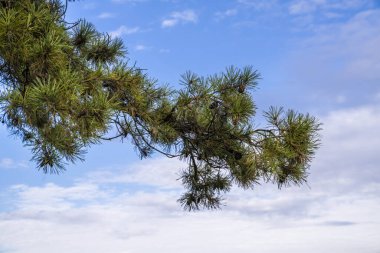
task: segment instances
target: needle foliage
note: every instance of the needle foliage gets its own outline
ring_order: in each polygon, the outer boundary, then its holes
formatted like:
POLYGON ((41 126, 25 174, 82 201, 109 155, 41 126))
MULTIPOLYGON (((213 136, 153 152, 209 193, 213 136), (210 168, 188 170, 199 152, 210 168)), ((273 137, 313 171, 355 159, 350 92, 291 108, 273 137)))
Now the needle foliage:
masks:
POLYGON ((182 75, 181 90, 175 90, 159 85, 139 68, 127 62, 125 44, 118 38, 111 38, 108 34, 98 32, 93 25, 83 20, 69 24, 65 19, 67 3, 56 0, 0 0, 0 118, 12 134, 17 136, 30 148, 37 167, 47 173, 58 173, 65 168, 65 164, 83 160, 86 147, 104 140, 121 139, 131 141, 142 159, 157 151, 169 157, 177 157, 187 162, 188 166, 181 171, 181 179, 186 191, 179 199, 184 208, 190 210, 219 208, 224 193, 228 192, 232 185, 250 189, 261 181, 276 183, 279 187, 306 182, 310 162, 318 146, 320 125, 314 117, 291 110, 286 111, 281 108, 271 107, 264 115, 268 122, 267 128, 257 128, 252 124, 257 108, 250 94, 256 86, 260 76, 252 67, 238 68, 230 67, 220 74, 204 77, 188 72, 182 75))

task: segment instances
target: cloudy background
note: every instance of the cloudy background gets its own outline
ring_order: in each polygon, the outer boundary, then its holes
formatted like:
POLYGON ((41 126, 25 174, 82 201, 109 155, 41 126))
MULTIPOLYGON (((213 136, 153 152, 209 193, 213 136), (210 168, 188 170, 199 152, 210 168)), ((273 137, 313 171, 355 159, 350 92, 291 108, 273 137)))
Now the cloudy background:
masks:
MULTIPOLYGON (((239 67, 250 65, 259 70, 263 78, 253 96, 261 112, 271 105, 280 105, 316 115, 323 124, 322 145, 313 161, 307 185, 279 190, 273 185, 260 184, 252 191, 232 190, 226 197, 223 210, 192 213, 182 211, 176 200, 183 190, 177 179, 179 169, 185 166, 179 161, 156 156, 140 162, 129 143, 112 142, 90 148, 86 157, 86 162, 73 165, 62 175, 45 175, 35 169, 30 161, 31 153, 1 125, 0 132, 0 252, 93 252, 137 253, 164 252, 264 252, 343 252, 380 253, 380 136, 380 3, 376 0, 297 0, 293 1, 259 0, 161 0, 111 0, 104 1, 86 0, 71 4, 67 15, 70 20, 83 17, 92 22, 102 31, 123 39, 128 47, 131 62, 135 61, 153 77, 176 88, 180 75, 189 69, 202 75, 217 73, 232 64, 239 67)), ((266 125, 258 114, 255 124, 266 125)))

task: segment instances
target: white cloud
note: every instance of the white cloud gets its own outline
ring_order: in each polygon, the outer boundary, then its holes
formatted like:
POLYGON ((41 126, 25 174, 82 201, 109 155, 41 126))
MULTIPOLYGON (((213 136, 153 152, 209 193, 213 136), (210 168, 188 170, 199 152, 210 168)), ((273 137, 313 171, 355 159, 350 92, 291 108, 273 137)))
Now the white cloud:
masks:
POLYGON ((99 14, 97 17, 101 19, 106 19, 115 17, 115 14, 107 12, 102 12, 104 13, 99 14))
POLYGON ((97 6, 97 4, 95 3, 85 3, 83 6, 84 9, 87 10, 92 10, 96 8, 97 6))
POLYGON ((129 3, 133 4, 145 2, 148 0, 110 0, 114 3, 129 3))
POLYGON ((336 102, 340 104, 342 104, 346 102, 347 98, 343 95, 338 95, 336 98, 336 102))
POLYGON ((19 201, 19 210, 29 210, 27 211, 36 210, 63 210, 75 206, 76 201, 85 201, 84 203, 94 200, 100 200, 106 197, 110 197, 110 193, 99 188, 99 185, 84 182, 73 186, 63 187, 52 183, 48 183, 42 187, 34 187, 23 185, 13 185, 10 190, 18 195, 19 201))
POLYGON ((165 19, 161 22, 161 26, 164 28, 166 28, 174 26, 181 23, 183 24, 190 23, 196 23, 198 20, 198 15, 192 10, 184 10, 186 11, 178 12, 174 12, 166 19, 165 19))
POLYGON ((161 22, 162 27, 170 27, 175 26, 178 22, 178 20, 174 19, 166 19, 162 21, 162 24, 161 22))
POLYGON ((13 167, 14 165, 14 161, 12 159, 8 158, 2 158, 0 161, 0 167, 7 168, 13 167))
POLYGON ((373 96, 380 91, 378 81, 380 78, 380 50, 377 49, 380 42, 380 10, 368 10, 357 13, 344 22, 338 22, 326 24, 313 24, 312 28, 309 32, 313 34, 301 42, 295 43, 293 53, 284 63, 285 68, 289 78, 288 83, 292 83, 297 91, 303 88, 302 94, 310 94, 309 96, 305 96, 305 100, 325 106, 335 102, 337 96, 344 94, 347 103, 354 104, 361 104, 366 102, 373 96))
POLYGON ((312 1, 297 1, 295 2, 289 6, 289 13, 292 14, 299 14, 311 12, 315 10, 316 8, 316 3, 315 3, 312 1))
POLYGON ((8 190, 13 208, 7 211, 0 211, 0 242, 3 251, 50 253, 53 247, 55 252, 117 252, 192 252, 257 252, 304 252, 371 253, 380 250, 380 237, 378 233, 380 221, 380 177, 378 172, 380 139, 375 135, 380 127, 380 105, 374 104, 348 109, 336 110, 320 118, 324 125, 322 146, 312 166, 309 187, 277 189, 271 185, 258 186, 252 191, 244 191, 234 188, 226 200, 227 206, 221 211, 192 213, 182 212, 175 200, 180 194, 180 184, 176 181, 178 169, 184 166, 180 161, 166 159, 152 159, 124 168, 115 168, 94 172, 70 186, 61 186, 51 183, 41 186, 17 185, 8 190))
POLYGON ((279 3, 277 0, 237 0, 238 3, 244 6, 246 6, 260 11, 272 9, 280 4, 279 3))
POLYGON ((342 220, 351 222, 358 225, 367 222, 371 223, 373 218, 378 222, 380 217, 373 213, 367 217, 364 213, 371 212, 366 206, 359 207, 361 202, 371 205, 375 205, 380 193, 380 183, 378 147, 380 146, 380 137, 375 136, 380 126, 380 103, 332 111, 323 116, 319 116, 319 120, 323 123, 321 135, 322 139, 322 144, 311 167, 308 183, 308 187, 288 188, 277 191, 272 186, 268 185, 257 187, 255 195, 248 192, 233 192, 232 202, 228 202, 228 208, 237 208, 250 215, 277 217, 286 216, 291 219, 304 219, 308 222, 323 223, 332 220, 342 220))
POLYGON ((374 100, 380 102, 380 91, 378 92, 374 95, 374 100))
POLYGON ((378 156, 378 146, 380 146, 380 137, 375 136, 380 126, 380 104, 374 104, 369 106, 365 106, 331 112, 325 117, 320 120, 324 123, 323 140, 321 149, 316 160, 316 164, 320 171, 314 176, 319 183, 324 182, 322 178, 333 181, 339 178, 342 180, 342 184, 348 184, 346 191, 358 191, 366 185, 380 183, 380 176, 377 165, 380 160, 378 156), (355 185, 355 187, 349 188, 355 185))
POLYGON ((134 49, 137 51, 144 51, 150 48, 146 46, 141 44, 137 44, 139 45, 136 45, 134 49))
POLYGON ((184 10, 186 11, 178 12, 173 12, 171 15, 172 18, 180 20, 187 22, 197 22, 198 17, 196 13, 192 10, 184 10))
POLYGON ((17 162, 10 158, 4 158, 0 159, 0 168, 8 169, 19 168, 26 168, 27 166, 26 162, 17 162))
POLYGON ((140 28, 138 27, 129 27, 122 25, 116 30, 109 32, 110 36, 113 37, 120 37, 124 35, 128 35, 136 33, 140 31, 140 28))
POLYGON ((219 19, 223 19, 229 17, 234 16, 238 14, 238 10, 236 9, 226 9, 228 10, 217 12, 215 14, 216 18, 219 19))
POLYGON ((326 11, 336 11, 352 9, 357 9, 361 7, 370 6, 372 1, 368 0, 340 0, 336 1, 320 0, 296 0, 291 3, 288 8, 290 14, 293 15, 307 14, 312 13, 318 10, 325 12, 326 11))
POLYGON ((178 160, 166 159, 148 159, 150 160, 145 160, 129 168, 114 168, 111 170, 100 170, 89 173, 87 178, 85 180, 93 183, 102 184, 111 184, 118 183, 127 184, 131 183, 143 185, 148 185, 161 188, 162 189, 177 189, 181 187, 180 183, 177 179, 179 178, 178 169, 187 166, 178 160))

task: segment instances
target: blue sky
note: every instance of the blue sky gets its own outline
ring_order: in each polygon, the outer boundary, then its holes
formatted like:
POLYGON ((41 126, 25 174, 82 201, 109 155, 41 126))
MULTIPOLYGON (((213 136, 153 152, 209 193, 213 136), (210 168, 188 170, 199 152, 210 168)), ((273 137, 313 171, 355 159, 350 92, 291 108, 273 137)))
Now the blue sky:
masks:
POLYGON ((220 211, 191 213, 183 212, 176 201, 182 190, 177 173, 183 163, 156 155, 150 159, 140 161, 129 143, 113 142, 95 146, 88 150, 85 162, 69 166, 63 175, 46 175, 34 168, 29 151, 0 125, 0 252, 129 252, 265 252, 380 252, 380 159, 379 154, 380 138, 377 134, 380 127, 380 2, 376 0, 209 0, 84 0, 70 4, 67 17, 71 21, 82 18, 94 23, 99 30, 122 38, 127 46, 131 63, 135 62, 160 84, 167 84, 178 89, 180 75, 189 70, 204 76, 220 72, 230 65, 241 67, 251 65, 261 73, 262 79, 253 96, 260 110, 254 124, 265 126, 261 114, 272 104, 316 115, 323 124, 322 145, 311 167, 308 185, 280 190, 271 185, 261 185, 250 191, 233 190, 226 197, 226 206, 220 211))

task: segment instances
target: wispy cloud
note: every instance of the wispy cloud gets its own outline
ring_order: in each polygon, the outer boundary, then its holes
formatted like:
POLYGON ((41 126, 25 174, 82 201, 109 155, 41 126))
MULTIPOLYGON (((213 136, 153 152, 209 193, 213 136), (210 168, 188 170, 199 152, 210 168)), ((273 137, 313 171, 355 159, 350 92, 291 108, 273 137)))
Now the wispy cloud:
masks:
POLYGON ((0 161, 0 167, 5 168, 9 168, 14 166, 14 161, 12 159, 8 158, 2 158, 0 161))
POLYGON ((295 2, 289 6, 289 13, 292 14, 298 14, 311 12, 315 10, 318 5, 318 4, 312 1, 297 1, 295 2))
POLYGON ((110 36, 113 37, 120 37, 124 35, 128 35, 136 33, 140 31, 140 28, 138 27, 129 27, 122 25, 117 29, 113 31, 109 32, 110 36))
POLYGON ((345 103, 351 103, 359 104, 367 101, 379 91, 378 81, 380 78, 380 51, 377 49, 380 42, 380 10, 366 10, 353 15, 345 22, 320 23, 322 24, 315 23, 310 31, 313 35, 304 40, 295 47, 293 55, 287 59, 285 68, 289 75, 295 80, 294 84, 299 89, 306 89, 303 94, 311 94, 306 98, 309 100, 319 100, 323 99, 327 104, 333 101, 340 103, 342 99, 336 100, 337 96, 345 96, 345 103), (304 83, 310 83, 306 87, 304 83))
POLYGON ((90 182, 98 184, 108 184, 121 183, 126 184, 130 183, 137 184, 148 185, 164 189, 175 188, 181 188, 181 184, 177 179, 179 178, 178 169, 187 166, 178 160, 166 159, 148 159, 150 160, 145 160, 128 168, 114 168, 111 170, 100 170, 89 173, 87 179, 86 177, 85 182, 90 182))
MULTIPOLYGON (((314 12, 318 10, 327 11, 337 11, 342 10, 355 9, 367 6, 371 6, 370 5, 372 1, 364 0, 339 0, 335 1, 319 0, 295 0, 290 4, 288 8, 290 14, 295 15, 304 14, 308 14, 314 12)), ((334 12, 329 12, 332 13, 334 12)))
POLYGON ((1 159, 0 160, 0 168, 6 169, 21 168, 26 168, 27 166, 28 165, 24 162, 19 162, 12 160, 14 159, 8 158, 3 158, 1 159))
POLYGON ((218 19, 223 19, 229 17, 234 16, 238 14, 238 10, 236 9, 228 9, 224 11, 220 11, 215 13, 215 17, 218 19))
POLYGON ((147 46, 142 44, 139 44, 137 45, 133 48, 137 51, 144 51, 149 49, 151 48, 147 46))
POLYGON ((279 5, 279 4, 278 0, 237 0, 237 2, 238 4, 252 8, 256 10, 266 10, 273 9, 274 7, 279 5))
POLYGON ((145 2, 148 0, 110 0, 114 3, 131 3, 133 4, 145 2))
POLYGON ((192 10, 184 10, 186 11, 177 12, 173 12, 169 17, 165 19, 161 22, 161 26, 164 28, 172 27, 181 23, 183 24, 190 23, 197 23, 198 19, 198 15, 192 10))
POLYGON ((113 13, 108 12, 104 12, 100 14, 97 16, 97 17, 101 19, 107 19, 115 17, 115 14, 113 13))
POLYGON ((85 3, 83 6, 84 9, 87 10, 92 10, 96 8, 97 6, 97 4, 93 2, 91 3, 85 3))

